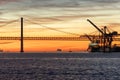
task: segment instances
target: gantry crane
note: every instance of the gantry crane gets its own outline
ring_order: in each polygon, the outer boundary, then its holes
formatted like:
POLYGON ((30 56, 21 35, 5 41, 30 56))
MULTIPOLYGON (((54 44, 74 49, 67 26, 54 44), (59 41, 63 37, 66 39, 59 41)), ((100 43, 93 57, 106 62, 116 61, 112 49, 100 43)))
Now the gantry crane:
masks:
MULTIPOLYGON (((107 31, 108 29, 105 25, 103 29, 98 28, 93 22, 88 19, 86 20, 93 25, 101 34, 101 37, 100 35, 99 40, 101 45, 99 49, 101 49, 99 51, 105 51, 103 52, 109 51, 109 53, 112 49, 111 48, 113 47, 111 47, 113 39, 113 36, 118 35, 117 31, 112 31, 114 32, 107 31)), ((99 50, 95 50, 97 51, 99 50)))
POLYGON ((94 39, 95 36, 90 36, 86 34, 85 33, 85 37, 87 37, 91 43, 89 45, 87 51, 92 52, 98 52, 100 47, 99 45, 99 41, 95 40, 94 39), (91 37, 92 37, 92 38, 91 39, 91 37))

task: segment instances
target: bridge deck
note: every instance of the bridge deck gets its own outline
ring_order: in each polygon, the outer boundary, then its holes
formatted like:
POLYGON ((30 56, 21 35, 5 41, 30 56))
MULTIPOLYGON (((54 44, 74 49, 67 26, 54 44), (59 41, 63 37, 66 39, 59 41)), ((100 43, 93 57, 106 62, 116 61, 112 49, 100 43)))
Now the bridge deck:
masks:
MULTIPOLYGON (((83 38, 77 37, 24 37, 24 40, 62 40, 75 41, 88 41, 88 39, 84 37, 83 38)), ((20 40, 20 37, 0 37, 0 40, 20 40)), ((120 41, 120 38, 114 38, 114 41, 120 41)))

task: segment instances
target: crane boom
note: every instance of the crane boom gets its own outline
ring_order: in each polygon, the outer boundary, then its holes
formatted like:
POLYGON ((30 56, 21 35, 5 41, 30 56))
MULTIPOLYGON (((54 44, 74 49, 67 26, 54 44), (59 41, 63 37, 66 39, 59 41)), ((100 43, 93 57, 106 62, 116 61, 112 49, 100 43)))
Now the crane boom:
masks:
POLYGON ((92 39, 86 34, 85 35, 92 43, 92 39))
POLYGON ((104 34, 104 32, 96 26, 93 22, 88 19, 86 20, 91 23, 97 30, 103 34, 104 34))

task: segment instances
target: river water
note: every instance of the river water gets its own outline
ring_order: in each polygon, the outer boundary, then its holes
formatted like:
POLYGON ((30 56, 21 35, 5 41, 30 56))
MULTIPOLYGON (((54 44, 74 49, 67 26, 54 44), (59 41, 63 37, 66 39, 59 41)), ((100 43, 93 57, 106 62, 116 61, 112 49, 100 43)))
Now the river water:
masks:
MULTIPOLYGON (((117 56, 120 56, 120 54, 118 53, 116 54, 112 53, 111 55, 114 55, 114 58, 110 57, 109 56, 109 55, 106 55, 108 53, 101 54, 103 57, 100 58, 99 56, 95 57, 95 56, 88 57, 92 54, 87 54, 86 57, 82 58, 83 55, 86 56, 83 54, 78 54, 78 53, 76 54, 0 54, 0 79, 3 80, 120 80, 120 58, 117 56), (110 58, 106 58, 102 55, 106 54, 105 55, 105 56, 110 58)), ((99 54, 98 52, 97 54, 99 54)))

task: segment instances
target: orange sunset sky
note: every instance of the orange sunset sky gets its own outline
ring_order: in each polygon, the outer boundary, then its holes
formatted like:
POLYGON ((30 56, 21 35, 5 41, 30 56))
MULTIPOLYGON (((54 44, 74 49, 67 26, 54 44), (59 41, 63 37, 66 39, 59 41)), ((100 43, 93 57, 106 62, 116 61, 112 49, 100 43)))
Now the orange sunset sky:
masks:
MULTIPOLYGON (((85 33, 89 34, 93 32, 97 31, 88 21, 87 23, 87 19, 89 19, 95 23, 95 24, 101 28, 106 25, 112 32, 114 30, 120 32, 120 0, 0 0, 0 36, 20 36, 20 18, 23 17, 24 19, 24 36, 36 36, 34 37, 43 36, 63 36, 68 37, 77 36, 60 32, 52 30, 47 29, 45 26, 56 29, 61 31, 79 34, 81 35, 85 33), (14 21, 13 22, 13 23, 10 22, 14 21), (36 23, 38 24, 33 24, 36 23)), ((80 51, 86 49, 89 42, 73 41, 42 41, 38 40, 40 41, 25 41, 24 50, 27 51, 56 51, 57 47, 63 49, 63 51, 70 51, 68 50, 76 51, 80 51)), ((9 52, 14 51, 18 52, 20 47, 20 41, 0 40, 0 49, 4 50, 9 52)))

